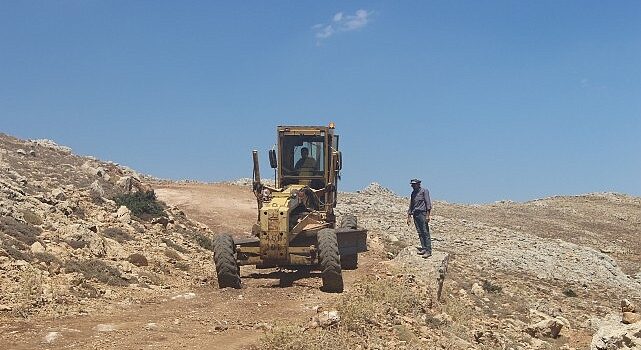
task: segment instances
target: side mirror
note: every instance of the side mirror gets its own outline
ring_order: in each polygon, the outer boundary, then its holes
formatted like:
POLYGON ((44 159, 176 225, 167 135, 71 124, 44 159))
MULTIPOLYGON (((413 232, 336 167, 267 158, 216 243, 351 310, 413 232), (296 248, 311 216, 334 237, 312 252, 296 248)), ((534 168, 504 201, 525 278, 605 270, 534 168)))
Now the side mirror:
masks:
POLYGON ((272 149, 273 150, 269 150, 269 160, 271 168, 276 169, 277 167, 277 158, 276 151, 272 149))
POLYGON ((338 159, 337 170, 341 170, 342 168, 342 152, 339 151, 338 154, 338 159))

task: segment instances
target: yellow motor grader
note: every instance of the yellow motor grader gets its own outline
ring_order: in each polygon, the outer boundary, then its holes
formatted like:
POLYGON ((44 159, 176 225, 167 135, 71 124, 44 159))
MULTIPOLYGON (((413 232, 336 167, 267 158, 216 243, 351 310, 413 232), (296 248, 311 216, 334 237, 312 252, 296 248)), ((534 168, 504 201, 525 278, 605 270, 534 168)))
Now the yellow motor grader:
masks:
POLYGON ((335 134, 334 123, 327 126, 277 126, 277 148, 269 151, 270 166, 275 170, 274 187, 261 182, 257 150, 253 152, 253 178, 252 189, 257 199, 258 209, 258 218, 252 229, 252 237, 234 240, 230 234, 219 234, 214 240, 214 259, 219 287, 241 288, 239 265, 254 265, 258 268, 286 267, 291 268, 306 266, 320 267, 323 290, 329 292, 343 292, 342 269, 356 269, 358 261, 358 253, 366 251, 367 230, 357 227, 357 218, 352 215, 344 215, 338 226, 334 212, 337 198, 337 184, 342 166, 342 156, 339 150, 339 136, 335 134))

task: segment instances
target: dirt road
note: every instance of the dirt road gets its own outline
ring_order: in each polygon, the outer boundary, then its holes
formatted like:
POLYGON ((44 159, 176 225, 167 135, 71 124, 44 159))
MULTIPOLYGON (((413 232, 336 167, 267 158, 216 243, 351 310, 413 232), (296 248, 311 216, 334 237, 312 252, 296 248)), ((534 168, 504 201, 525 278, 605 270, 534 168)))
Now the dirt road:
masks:
MULTIPOLYGON (((99 300, 98 304, 87 306, 87 315, 68 317, 59 319, 38 317, 22 321, 0 321, 0 348, 5 349, 197 349, 241 349, 258 342, 265 329, 274 324, 291 323, 304 323, 314 315, 316 307, 329 304, 337 296, 319 291, 321 283, 318 272, 301 273, 292 271, 258 270, 248 267, 242 267, 243 288, 239 290, 218 290, 213 276, 206 276, 211 284, 205 284, 182 290, 168 290, 160 296, 156 295, 141 303, 136 303, 126 299, 113 301, 99 300)), ((220 184, 165 184, 158 186, 156 190, 160 199, 185 211, 187 215, 210 226, 215 233, 225 231, 240 235, 248 229, 254 221, 255 212, 253 198, 247 188, 220 184)), ((347 289, 358 276, 366 273, 373 263, 371 258, 364 257, 358 270, 344 272, 347 289)))

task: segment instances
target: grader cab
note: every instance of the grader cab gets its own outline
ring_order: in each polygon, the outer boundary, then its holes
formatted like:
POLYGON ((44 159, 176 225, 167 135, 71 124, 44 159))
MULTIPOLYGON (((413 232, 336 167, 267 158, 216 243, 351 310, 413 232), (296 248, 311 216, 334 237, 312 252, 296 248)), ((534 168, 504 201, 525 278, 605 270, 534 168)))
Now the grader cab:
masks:
POLYGON ((261 182, 257 150, 253 152, 253 192, 256 196, 258 209, 257 222, 252 228, 252 237, 234 240, 230 234, 219 234, 214 241, 214 257, 219 287, 240 288, 240 265, 254 265, 259 268, 314 266, 320 268, 324 290, 330 292, 343 292, 342 269, 356 269, 358 261, 358 253, 366 251, 367 231, 358 227, 356 217, 349 215, 344 215, 338 226, 334 212, 337 199, 337 184, 342 166, 342 157, 339 148, 339 136, 335 134, 334 126, 331 122, 329 126, 278 126, 277 131, 277 148, 269 151, 270 166, 275 170, 274 187, 261 182))

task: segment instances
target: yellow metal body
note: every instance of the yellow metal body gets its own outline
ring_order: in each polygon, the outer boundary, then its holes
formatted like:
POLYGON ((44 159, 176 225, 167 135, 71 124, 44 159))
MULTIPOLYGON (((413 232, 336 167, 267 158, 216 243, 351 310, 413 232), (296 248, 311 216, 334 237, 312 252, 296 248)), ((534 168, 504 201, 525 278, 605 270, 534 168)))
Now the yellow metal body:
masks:
POLYGON ((257 198, 258 208, 258 220, 252 231, 257 239, 240 244, 237 249, 239 265, 251 264, 265 267, 291 265, 308 265, 317 263, 316 252, 316 233, 323 228, 336 226, 333 210, 336 204, 336 186, 340 169, 340 153, 338 149, 338 136, 333 134, 335 129, 331 126, 281 126, 277 128, 278 141, 276 177, 274 188, 261 183, 256 150, 254 154, 254 177, 253 190, 257 198), (306 148, 314 160, 307 163, 316 164, 316 168, 295 170, 297 164, 296 157, 302 152, 301 148, 306 148))

